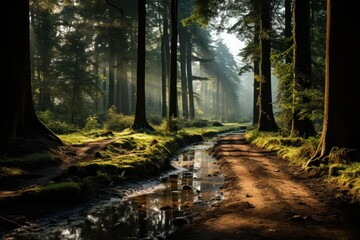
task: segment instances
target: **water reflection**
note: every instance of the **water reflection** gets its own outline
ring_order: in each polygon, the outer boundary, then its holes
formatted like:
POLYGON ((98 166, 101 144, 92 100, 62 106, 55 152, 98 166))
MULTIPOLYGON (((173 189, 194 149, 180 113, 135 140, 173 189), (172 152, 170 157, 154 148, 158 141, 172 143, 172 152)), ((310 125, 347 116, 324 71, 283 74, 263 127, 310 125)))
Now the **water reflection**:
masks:
POLYGON ((178 224, 191 223, 192 211, 195 207, 206 207, 222 199, 222 194, 219 190, 223 183, 224 177, 220 172, 215 160, 205 152, 209 145, 205 145, 195 146, 190 148, 181 155, 175 163, 180 170, 173 174, 165 176, 165 180, 157 186, 153 192, 142 194, 135 194, 125 199, 114 199, 105 205, 97 206, 86 212, 69 218, 64 220, 53 220, 44 225, 40 232, 32 233, 18 233, 10 234, 9 236, 16 236, 16 239, 31 237, 30 239, 90 239, 159 239, 164 238, 170 233, 176 230, 178 224))

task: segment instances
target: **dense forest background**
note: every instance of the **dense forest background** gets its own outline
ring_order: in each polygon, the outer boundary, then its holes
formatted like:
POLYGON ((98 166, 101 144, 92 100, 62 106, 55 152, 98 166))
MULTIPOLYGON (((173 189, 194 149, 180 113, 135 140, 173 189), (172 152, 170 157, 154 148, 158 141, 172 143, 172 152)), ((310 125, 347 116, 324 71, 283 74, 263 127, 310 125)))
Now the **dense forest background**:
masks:
MULTIPOLYGON (((133 116, 135 112, 136 99, 138 18, 138 1, 32 1, 30 7, 31 69, 34 105, 40 119, 57 133, 63 133, 86 127, 86 123, 97 121, 113 131, 131 126, 133 116)), ((251 120, 250 105, 245 103, 252 98, 244 98, 245 90, 244 82, 238 76, 238 66, 228 48, 221 40, 214 40, 209 30, 194 24, 183 26, 180 21, 190 15, 194 6, 194 1, 179 1, 179 28, 177 63, 177 76, 179 80, 177 85, 178 107, 179 116, 185 121, 189 119, 213 119, 225 121, 251 120)), ((146 7, 146 39, 145 96, 147 118, 154 124, 160 124, 167 113, 170 60, 170 11, 170 1, 148 1, 146 7)))
POLYGON ((352 106, 358 99, 354 85, 354 50, 347 46, 358 46, 353 37, 343 38, 354 22, 351 14, 346 14, 343 5, 337 1, 244 0, 240 1, 117 1, 47 1, 22 1, 18 17, 11 20, 21 19, 13 31, 19 37, 9 37, 8 42, 16 52, 9 54, 9 60, 4 69, 22 73, 13 77, 17 80, 5 82, 2 88, 2 96, 9 95, 13 98, 4 110, 5 117, 2 121, 2 141, 6 144, 20 136, 47 135, 46 130, 37 122, 37 117, 56 134, 102 127, 111 130, 121 130, 127 127, 151 129, 151 125, 161 124, 166 119, 170 130, 179 130, 181 124, 194 123, 194 120, 241 121, 252 121, 255 128, 261 132, 277 132, 285 136, 306 138, 316 137, 319 141, 317 154, 324 156, 335 147, 350 150, 357 157, 359 127, 357 123, 356 111, 352 106), (225 44, 215 37, 213 32, 224 30, 237 35, 246 45, 238 51, 244 62, 239 66, 225 44), (279 80, 274 90, 274 76, 279 80), (18 62, 24 69, 14 68, 18 62), (251 82, 248 78, 253 74, 251 82), (37 115, 33 114, 33 107, 37 115))

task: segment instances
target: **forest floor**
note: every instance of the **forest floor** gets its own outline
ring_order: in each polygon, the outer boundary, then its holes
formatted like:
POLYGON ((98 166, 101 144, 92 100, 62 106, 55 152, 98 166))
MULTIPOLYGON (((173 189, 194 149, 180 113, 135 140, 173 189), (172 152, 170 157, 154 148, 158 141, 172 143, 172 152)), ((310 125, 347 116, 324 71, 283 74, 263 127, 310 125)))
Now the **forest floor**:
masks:
MULTIPOLYGON (((274 239, 278 240, 317 239, 351 240, 360 239, 360 229, 358 223, 360 216, 360 205, 359 200, 353 198, 349 193, 338 186, 328 183, 325 176, 311 175, 302 170, 301 166, 291 165, 289 161, 279 157, 275 151, 268 151, 248 142, 242 134, 230 134, 218 139, 211 152, 225 176, 225 182, 223 189, 225 199, 205 210, 193 213, 194 219, 190 224, 179 226, 175 232, 166 239, 173 240, 193 239, 200 240, 219 239, 223 240, 244 239, 274 239)), ((47 168, 42 170, 47 179, 38 178, 33 184, 37 184, 60 174, 62 170, 71 164, 78 161, 90 161, 98 150, 116 140, 115 137, 89 143, 69 146, 64 150, 61 165, 51 171, 47 168)), ((19 224, 16 218, 11 220, 0 208, 0 223, 8 223, 19 224)), ((15 188, 13 192, 1 193, 11 195, 17 192, 15 188)))
POLYGON ((84 162, 93 160, 96 152, 104 148, 117 139, 114 137, 104 139, 91 142, 87 142, 82 144, 71 144, 61 147, 57 150, 56 157, 60 160, 59 163, 61 164, 54 164, 46 165, 43 167, 38 167, 32 171, 33 176, 29 178, 21 179, 15 181, 11 184, 7 184, 7 190, 0 189, 0 198, 14 197, 20 195, 23 191, 32 186, 45 184, 61 176, 68 166, 75 163, 84 162))
POLYGON ((212 151, 225 175, 225 181, 224 190, 225 200, 204 211, 194 213, 195 219, 192 223, 179 227, 175 233, 167 238, 172 240, 193 239, 204 239, 208 240, 217 239, 225 240, 242 239, 274 239, 278 240, 313 239, 355 240, 360 238, 360 229, 357 222, 360 216, 360 208, 359 201, 352 198, 348 193, 337 186, 327 183, 324 176, 310 176, 298 166, 290 165, 288 161, 278 157, 276 153, 267 151, 247 142, 243 135, 234 134, 220 138, 212 151))

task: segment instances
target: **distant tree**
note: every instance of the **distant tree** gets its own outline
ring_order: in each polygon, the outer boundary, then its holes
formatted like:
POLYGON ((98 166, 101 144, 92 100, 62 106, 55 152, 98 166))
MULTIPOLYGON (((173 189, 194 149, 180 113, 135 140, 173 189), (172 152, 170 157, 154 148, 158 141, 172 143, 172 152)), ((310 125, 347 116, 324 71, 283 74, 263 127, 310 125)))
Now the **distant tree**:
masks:
POLYGON ((115 46, 116 44, 114 39, 110 39, 108 50, 108 62, 109 80, 108 78, 109 83, 108 88, 108 101, 107 108, 109 109, 113 106, 115 106, 115 51, 116 47, 115 46))
POLYGON ((194 95, 193 84, 192 64, 192 49, 193 45, 192 42, 192 38, 191 34, 188 34, 187 37, 186 45, 186 49, 187 53, 186 54, 187 59, 186 60, 187 69, 187 73, 189 100, 189 118, 194 120, 195 116, 194 95))
POLYGON ((53 110, 53 102, 54 96, 52 91, 55 87, 56 79, 56 72, 54 67, 55 49, 58 42, 60 42, 57 35, 58 15, 52 11, 59 5, 55 4, 49 4, 45 5, 38 1, 31 1, 30 9, 31 27, 30 35, 31 39, 31 64, 33 84, 33 88, 34 102, 37 110, 43 111, 48 110, 53 110))
POLYGON ((360 101, 360 96, 357 85, 358 73, 356 69, 359 47, 357 38, 353 35, 349 35, 349 31, 357 28, 357 9, 353 7, 349 7, 348 3, 340 0, 327 0, 327 21, 326 54, 325 100, 324 117, 321 139, 317 150, 309 163, 315 159, 320 159, 330 154, 332 150, 341 149, 345 149, 349 154, 352 160, 359 161, 360 155, 360 147, 358 139, 360 133, 359 112, 356 106, 360 101))
POLYGON ((186 63, 187 57, 186 58, 187 51, 186 49, 187 45, 187 41, 188 29, 180 24, 179 29, 179 44, 180 64, 180 70, 181 84, 182 114, 183 117, 186 121, 188 118, 188 88, 187 83, 188 85, 187 78, 187 72, 186 74, 187 67, 186 63))
POLYGON ((146 117, 145 100, 145 63, 146 43, 145 45, 146 39, 146 0, 139 0, 138 5, 138 47, 137 70, 137 81, 136 102, 135 117, 134 122, 132 126, 132 129, 138 130, 142 129, 146 129, 153 130, 147 121, 146 117))
POLYGON ((59 48, 59 56, 56 61, 56 66, 58 73, 57 88, 61 89, 62 93, 67 93, 60 96, 61 103, 70 114, 69 119, 71 123, 81 125, 89 114, 89 109, 85 108, 86 99, 85 96, 91 97, 95 97, 100 90, 97 84, 97 75, 88 70, 92 67, 92 52, 86 50, 92 45, 92 34, 88 35, 88 31, 86 29, 85 24, 81 23, 79 24, 74 24, 71 31, 68 31, 66 35, 62 38, 62 43, 59 48))
POLYGON ((22 149, 33 152, 40 149, 45 150, 51 147, 55 147, 63 144, 60 139, 40 122, 35 112, 32 98, 31 83, 30 60, 29 8, 29 1, 25 0, 9 2, 11 9, 16 9, 16 11, 8 16, 8 20, 12 23, 11 34, 4 40, 2 52, 7 60, 1 65, 2 72, 11 72, 7 80, 1 81, 0 94, 2 103, 6 103, 2 110, 2 115, 0 122, 0 153, 2 157, 8 154, 23 154, 22 149), (32 148, 26 149, 27 144, 31 144, 32 148))
POLYGON ((178 117, 178 113, 177 92, 177 45, 178 39, 177 41, 178 35, 178 0, 171 0, 171 60, 169 88, 169 110, 168 114, 169 122, 169 131, 176 131, 177 129, 176 124, 173 124, 173 119, 178 117))
POLYGON ((161 63, 162 73, 162 116, 163 118, 167 116, 167 92, 166 94, 167 87, 167 83, 169 75, 169 61, 170 57, 169 34, 169 28, 168 13, 169 9, 168 6, 168 2, 167 0, 163 0, 163 6, 162 11, 163 9, 162 29, 161 50, 161 57, 162 65, 161 63))
POLYGON ((128 84, 127 71, 127 67, 128 57, 127 55, 128 45, 126 37, 126 29, 120 28, 117 35, 117 49, 116 53, 117 57, 116 68, 116 79, 117 77, 116 86, 116 97, 115 99, 117 112, 122 114, 129 115, 130 112, 129 107, 128 84))

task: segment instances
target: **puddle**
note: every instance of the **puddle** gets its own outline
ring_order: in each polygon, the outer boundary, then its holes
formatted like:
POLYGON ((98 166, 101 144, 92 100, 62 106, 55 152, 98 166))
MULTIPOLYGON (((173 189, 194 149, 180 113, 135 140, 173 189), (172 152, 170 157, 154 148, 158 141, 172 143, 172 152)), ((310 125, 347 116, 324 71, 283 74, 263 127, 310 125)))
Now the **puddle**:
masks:
POLYGON ((64 213, 50 219, 42 219, 32 230, 18 229, 6 235, 4 239, 97 239, 163 239, 175 230, 178 225, 191 224, 194 208, 205 208, 225 198, 220 190, 224 182, 224 177, 220 172, 215 159, 208 155, 207 151, 214 143, 210 141, 202 144, 188 147, 173 162, 176 169, 156 180, 148 182, 142 190, 130 191, 126 198, 113 198, 90 208, 77 210, 70 213, 64 213))

